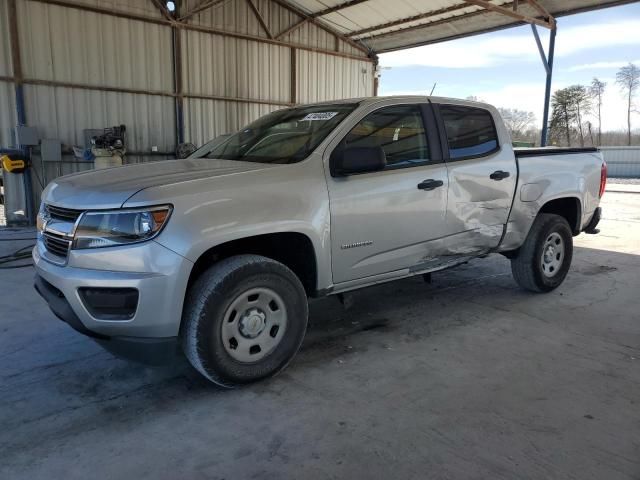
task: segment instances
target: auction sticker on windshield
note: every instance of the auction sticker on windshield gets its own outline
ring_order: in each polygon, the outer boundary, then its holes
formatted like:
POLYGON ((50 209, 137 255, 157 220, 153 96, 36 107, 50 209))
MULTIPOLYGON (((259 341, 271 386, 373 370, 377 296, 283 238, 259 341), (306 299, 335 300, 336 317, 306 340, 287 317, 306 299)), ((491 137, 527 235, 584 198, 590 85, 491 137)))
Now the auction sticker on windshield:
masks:
POLYGON ((339 112, 318 112, 314 113, 310 113, 305 116, 301 121, 324 121, 329 120, 336 116, 339 112))

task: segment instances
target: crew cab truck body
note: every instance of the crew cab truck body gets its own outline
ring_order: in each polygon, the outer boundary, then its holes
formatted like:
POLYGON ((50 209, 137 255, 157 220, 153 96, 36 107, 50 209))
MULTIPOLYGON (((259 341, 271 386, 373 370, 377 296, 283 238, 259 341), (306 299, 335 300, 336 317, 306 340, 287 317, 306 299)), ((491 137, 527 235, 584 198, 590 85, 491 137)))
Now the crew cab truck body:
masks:
POLYGON ((215 383, 228 386, 254 381, 282 370, 298 350, 307 326, 307 297, 336 294, 384 282, 439 270, 497 251, 511 259, 514 277, 522 287, 539 292, 551 291, 563 281, 571 263, 572 237, 584 231, 596 232, 607 169, 597 149, 512 149, 510 137, 496 109, 481 103, 431 97, 378 97, 296 107, 271 113, 222 141, 200 149, 189 159, 142 164, 66 176, 51 182, 43 193, 39 222, 39 238, 32 255, 37 269, 36 288, 57 316, 118 354, 149 361, 180 346, 195 368, 215 383))

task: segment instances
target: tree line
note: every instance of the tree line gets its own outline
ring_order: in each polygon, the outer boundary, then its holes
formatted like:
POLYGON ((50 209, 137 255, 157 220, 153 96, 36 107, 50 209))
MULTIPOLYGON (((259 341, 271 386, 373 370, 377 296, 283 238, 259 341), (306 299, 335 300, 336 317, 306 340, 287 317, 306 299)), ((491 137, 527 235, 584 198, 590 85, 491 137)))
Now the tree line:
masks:
MULTIPOLYGON (((626 121, 627 127, 625 132, 602 132, 602 115, 603 97, 608 84, 595 77, 589 86, 575 85, 556 90, 551 99, 551 113, 549 125, 549 144, 563 146, 633 145, 632 126, 633 114, 640 112, 635 102, 640 90, 640 67, 630 63, 617 71, 615 83, 626 100, 626 121)), ((537 144, 540 137, 540 129, 535 126, 535 115, 531 112, 508 108, 498 108, 514 140, 537 144)))
MULTIPOLYGON (((573 85, 566 88, 557 90, 553 95, 551 102, 552 111, 549 126, 549 136, 551 143, 572 146, 575 140, 582 147, 588 144, 593 145, 603 145, 602 118, 603 97, 607 84, 595 77, 589 86, 579 85, 573 85)), ((625 143, 632 146, 632 114, 638 112, 635 105, 635 101, 640 85, 640 68, 631 62, 617 72, 615 82, 625 99, 627 110, 626 120, 627 126, 625 143)))

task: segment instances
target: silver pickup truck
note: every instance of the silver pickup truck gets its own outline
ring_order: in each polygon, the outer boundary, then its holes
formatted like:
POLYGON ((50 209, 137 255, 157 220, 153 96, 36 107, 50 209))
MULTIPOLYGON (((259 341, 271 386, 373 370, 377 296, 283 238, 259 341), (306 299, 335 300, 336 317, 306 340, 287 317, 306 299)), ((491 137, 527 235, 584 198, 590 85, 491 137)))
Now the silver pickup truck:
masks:
POLYGON ((195 368, 213 382, 227 387, 255 381, 282 371, 300 347, 307 326, 308 298, 324 296, 445 269, 494 252, 510 258, 515 281, 528 290, 547 293, 562 284, 572 260, 572 236, 596 232, 606 180, 606 165, 597 149, 515 149, 496 109, 486 104, 434 97, 376 97, 300 106, 272 112, 232 135, 204 146, 188 159, 141 164, 71 175, 52 181, 43 193, 38 222, 39 237, 33 255, 37 273, 34 286, 58 317, 117 354, 152 362, 181 349, 195 368))

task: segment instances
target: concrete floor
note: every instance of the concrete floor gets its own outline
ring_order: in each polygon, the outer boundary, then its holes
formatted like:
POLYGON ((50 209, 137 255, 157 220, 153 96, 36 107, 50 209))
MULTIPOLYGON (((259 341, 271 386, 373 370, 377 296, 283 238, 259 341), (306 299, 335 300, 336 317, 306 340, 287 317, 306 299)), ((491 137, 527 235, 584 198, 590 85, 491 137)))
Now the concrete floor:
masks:
MULTIPOLYGON (((68 478, 238 479, 333 478, 401 479, 640 479, 640 194, 607 192, 601 235, 577 237, 573 267, 565 283, 553 293, 541 296, 520 291, 511 279, 508 260, 496 255, 435 276, 430 286, 418 278, 372 288, 353 294, 353 305, 346 312, 334 298, 313 303, 308 341, 290 368, 274 379, 234 391, 222 391, 202 380, 185 362, 163 368, 149 368, 117 360, 54 318, 31 288, 32 268, 0 272, 0 479, 68 478)), ((0 255, 28 242, 0 242, 0 255)), ((4 231, 1 238, 24 233, 4 231)))

